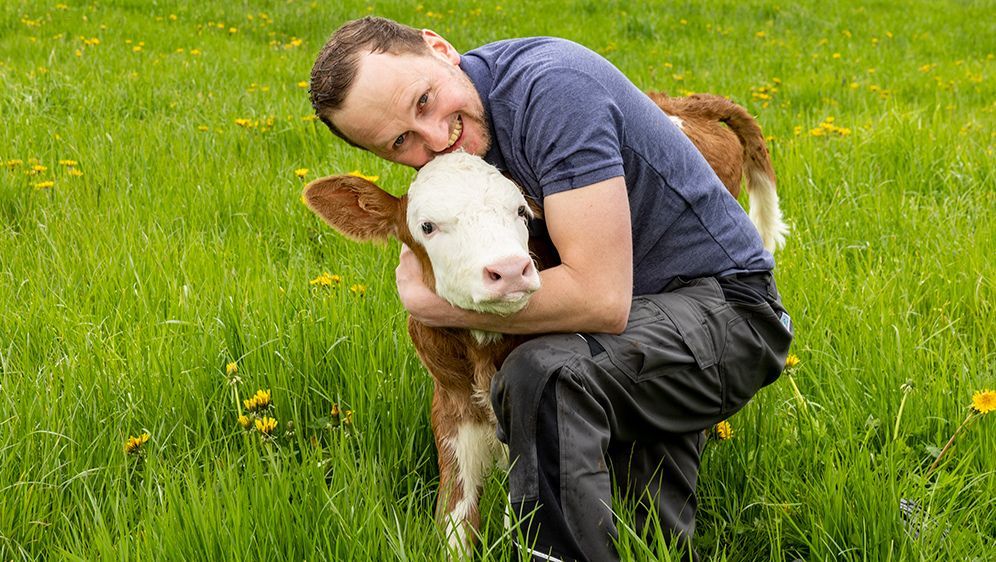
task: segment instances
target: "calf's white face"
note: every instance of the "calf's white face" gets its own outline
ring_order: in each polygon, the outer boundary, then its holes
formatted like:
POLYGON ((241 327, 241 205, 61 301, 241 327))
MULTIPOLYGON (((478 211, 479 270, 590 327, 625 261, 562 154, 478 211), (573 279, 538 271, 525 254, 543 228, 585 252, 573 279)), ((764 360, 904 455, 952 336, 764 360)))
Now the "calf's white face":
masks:
POLYGON ((407 224, 413 238, 426 249, 436 281, 435 291, 438 295, 458 307, 487 313, 509 315, 524 307, 532 294, 540 287, 540 279, 529 253, 527 223, 532 214, 518 187, 481 159, 462 151, 438 156, 422 168, 408 191, 407 224))

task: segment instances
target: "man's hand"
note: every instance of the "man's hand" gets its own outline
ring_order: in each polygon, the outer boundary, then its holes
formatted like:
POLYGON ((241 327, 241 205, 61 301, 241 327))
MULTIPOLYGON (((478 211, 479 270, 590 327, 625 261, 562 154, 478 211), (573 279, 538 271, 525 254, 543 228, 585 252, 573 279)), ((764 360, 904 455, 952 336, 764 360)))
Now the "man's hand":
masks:
POLYGON ((423 281, 423 272, 419 261, 414 253, 407 245, 403 244, 396 270, 396 283, 400 299, 403 305, 415 319, 426 325, 434 327, 443 327, 450 326, 455 308, 436 294, 433 289, 425 285, 423 281))

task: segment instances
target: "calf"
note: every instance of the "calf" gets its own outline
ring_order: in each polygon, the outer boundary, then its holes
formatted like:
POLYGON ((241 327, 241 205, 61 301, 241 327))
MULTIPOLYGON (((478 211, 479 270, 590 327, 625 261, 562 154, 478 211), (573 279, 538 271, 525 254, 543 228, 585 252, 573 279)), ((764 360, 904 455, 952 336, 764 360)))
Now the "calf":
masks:
MULTIPOLYGON (((496 314, 511 314, 522 308, 541 284, 529 252, 527 222, 533 215, 517 186, 480 158, 461 152, 439 156, 422 168, 405 196, 395 197, 365 179, 347 175, 322 178, 307 185, 303 195, 308 206, 339 232, 360 241, 385 240, 393 236, 411 248, 421 263, 425 283, 445 299, 458 307, 496 314)), ((430 418, 438 454, 440 482, 436 513, 454 552, 469 555, 479 521, 478 501, 487 471, 506 454, 495 435, 496 418, 488 400, 490 381, 505 357, 523 340, 519 337, 476 331, 427 327, 409 316, 408 329, 418 355, 435 380, 430 418)))
MULTIPOLYGON (((336 230, 359 241, 398 239, 412 249, 422 266, 425 284, 457 307, 495 314, 511 314, 524 307, 541 282, 536 268, 553 266, 554 262, 534 264, 530 256, 555 256, 548 252, 530 251, 526 222, 534 215, 517 186, 481 159, 461 152, 439 156, 421 169, 406 195, 397 198, 363 178, 345 175, 322 178, 310 183, 303 192, 307 205, 336 230)), ((430 418, 438 454, 440 485, 435 515, 445 530, 452 551, 464 555, 470 554, 479 522, 478 501, 488 469, 508 455, 495 436, 496 419, 489 402, 490 381, 505 358, 525 337, 465 330, 430 328, 409 317, 408 329, 416 351, 435 382, 430 418)), ((677 99, 653 93, 651 97, 688 134, 735 197, 739 194, 741 177, 746 174, 752 212, 764 218, 754 221, 767 244, 784 238, 770 160, 758 125, 742 108, 714 95, 677 99)))

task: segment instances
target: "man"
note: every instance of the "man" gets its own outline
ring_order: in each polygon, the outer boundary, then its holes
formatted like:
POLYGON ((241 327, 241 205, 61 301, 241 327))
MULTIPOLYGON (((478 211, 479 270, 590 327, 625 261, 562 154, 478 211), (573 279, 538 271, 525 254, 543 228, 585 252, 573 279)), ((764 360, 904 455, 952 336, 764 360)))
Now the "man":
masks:
POLYGON ((493 380, 491 398, 499 423, 499 439, 508 444, 512 463, 509 480, 511 506, 521 514, 532 514, 526 536, 535 559, 618 560, 613 541, 618 535, 610 506, 613 484, 636 505, 639 528, 654 509, 667 535, 687 546, 694 530, 695 489, 705 429, 738 411, 758 389, 780 374, 792 336, 772 278, 773 261, 747 217, 691 143, 651 101, 605 59, 575 43, 548 37, 499 41, 461 55, 444 39, 429 30, 416 30, 385 19, 369 17, 344 24, 322 49, 311 74, 311 97, 318 116, 338 136, 385 159, 418 168, 439 154, 460 149, 477 154, 511 176, 543 209, 548 231, 563 263, 542 272, 542 286, 524 310, 505 318, 455 309, 424 286, 415 256, 404 248, 396 274, 400 299, 412 315, 427 325, 542 335, 515 349, 493 380))

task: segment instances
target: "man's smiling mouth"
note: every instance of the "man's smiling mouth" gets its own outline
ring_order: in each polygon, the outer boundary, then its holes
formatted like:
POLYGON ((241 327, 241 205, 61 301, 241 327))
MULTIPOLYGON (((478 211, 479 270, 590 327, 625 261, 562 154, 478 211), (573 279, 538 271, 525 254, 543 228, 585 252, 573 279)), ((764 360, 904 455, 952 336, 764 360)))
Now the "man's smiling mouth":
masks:
POLYGON ((450 136, 448 140, 448 144, 446 150, 451 149, 459 139, 461 136, 463 131, 463 127, 462 116, 457 115, 456 122, 450 136))

